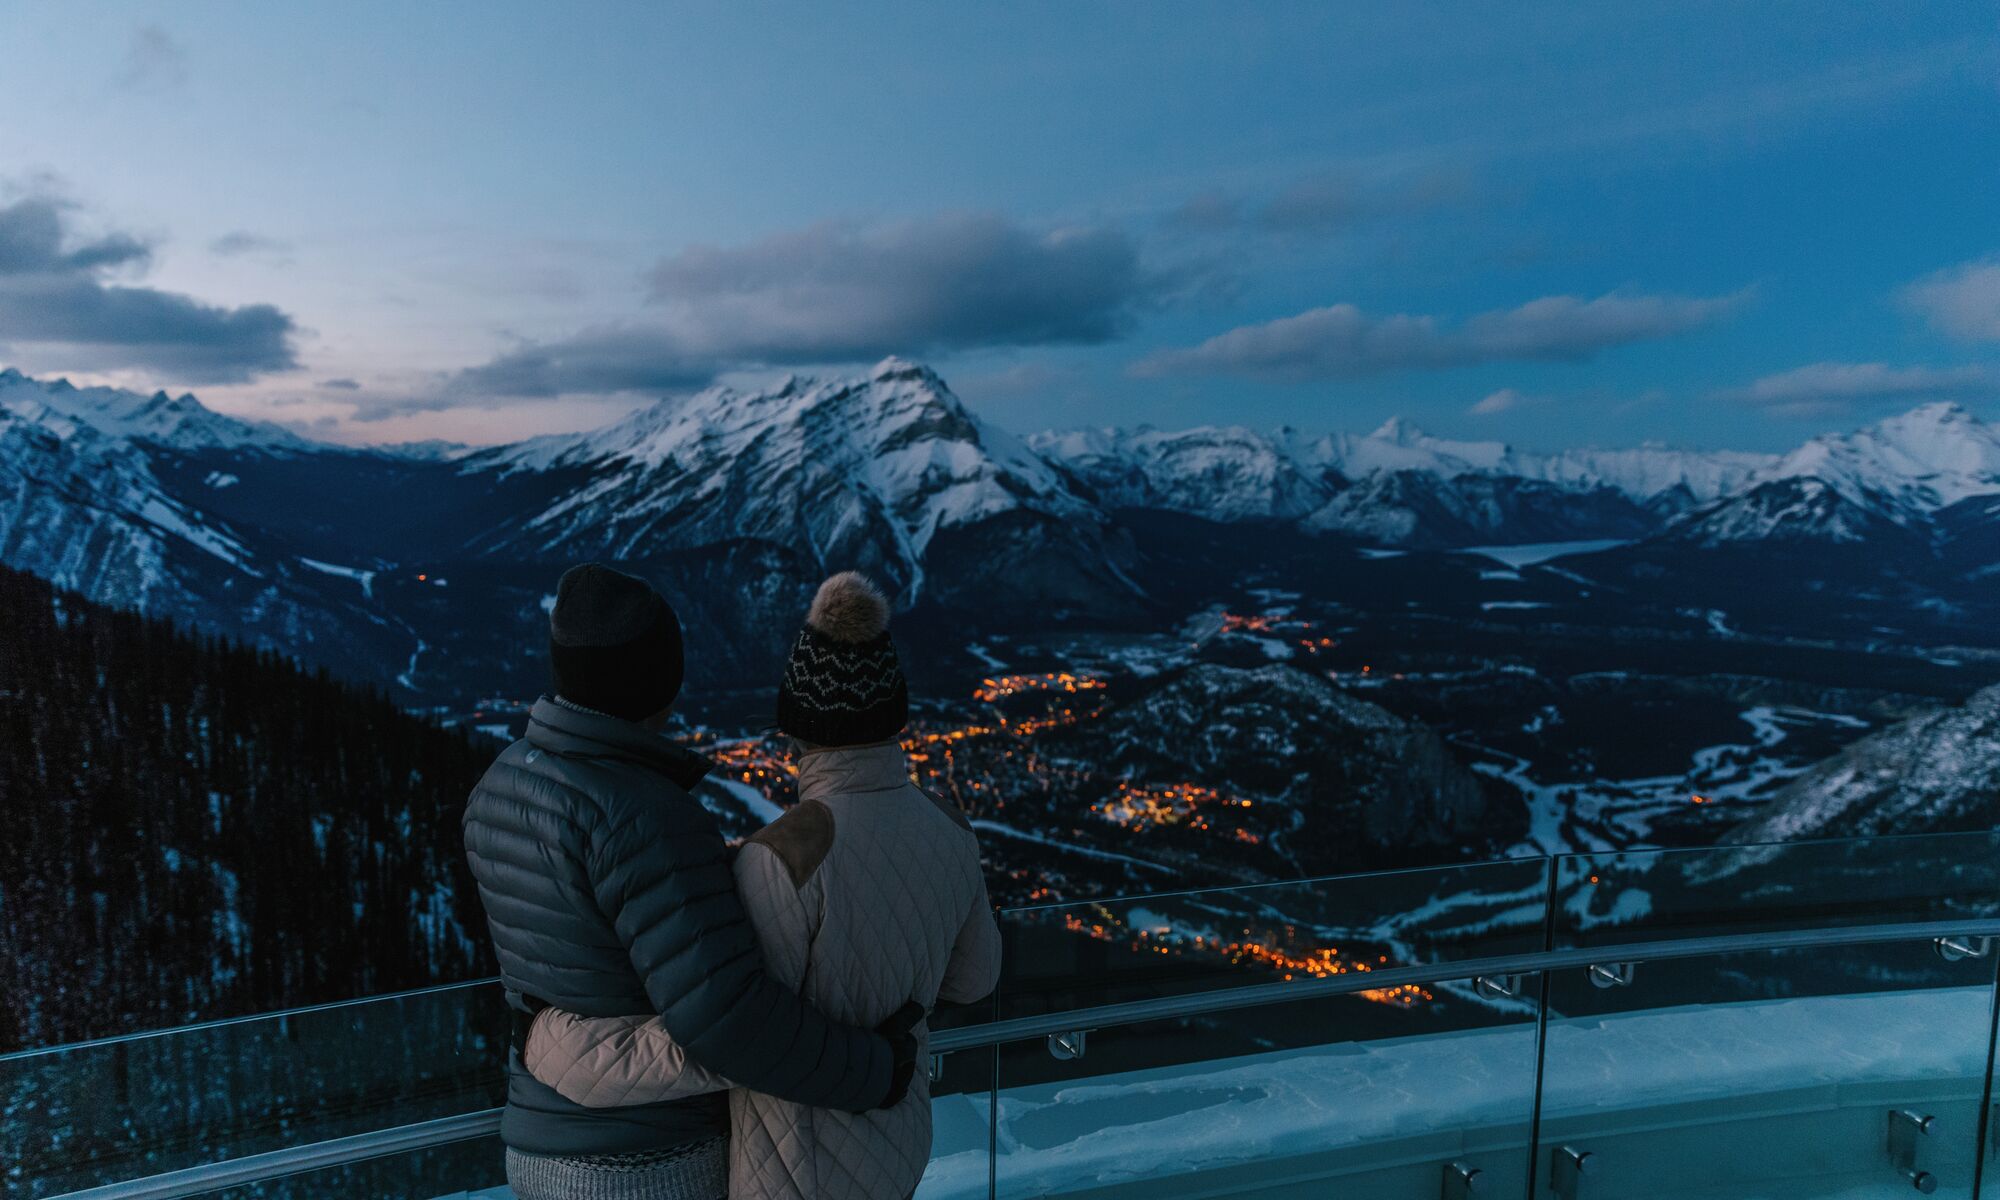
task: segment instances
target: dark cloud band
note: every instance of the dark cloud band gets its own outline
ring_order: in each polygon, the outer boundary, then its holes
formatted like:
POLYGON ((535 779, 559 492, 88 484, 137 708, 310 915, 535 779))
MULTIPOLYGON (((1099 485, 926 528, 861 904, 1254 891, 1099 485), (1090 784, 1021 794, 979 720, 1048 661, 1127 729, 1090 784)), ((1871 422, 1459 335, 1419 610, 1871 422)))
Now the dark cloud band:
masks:
POLYGON ((40 348, 60 366, 75 369, 147 368, 172 374, 177 380, 192 383, 236 382, 297 366, 293 340, 296 328, 291 316, 268 304, 228 307, 212 305, 178 293, 106 282, 106 274, 119 268, 141 268, 151 260, 147 245, 122 233, 78 243, 66 228, 67 206, 49 197, 30 197, 0 208, 0 344, 40 348))
POLYGON ((511 396, 668 389, 706 382, 719 372, 737 368, 870 360, 889 354, 931 354, 980 348, 1103 343, 1124 335, 1137 315, 1172 298, 1188 281, 1144 266, 1135 240, 1121 231, 1100 227, 1033 230, 989 214, 958 214, 877 226, 828 221, 737 247, 696 247, 662 260, 648 275, 657 318, 523 346, 456 376, 453 391, 511 396))
POLYGON ((1440 369, 1503 361, 1577 361, 1618 345, 1670 336, 1708 324, 1740 304, 1742 296, 1692 297, 1615 293, 1591 299, 1568 296, 1544 297, 1511 309, 1487 311, 1454 326, 1430 315, 1372 315, 1351 304, 1339 304, 1228 331, 1192 347, 1162 351, 1134 364, 1135 375, 1232 375, 1294 381, 1360 377, 1414 369, 1440 369))

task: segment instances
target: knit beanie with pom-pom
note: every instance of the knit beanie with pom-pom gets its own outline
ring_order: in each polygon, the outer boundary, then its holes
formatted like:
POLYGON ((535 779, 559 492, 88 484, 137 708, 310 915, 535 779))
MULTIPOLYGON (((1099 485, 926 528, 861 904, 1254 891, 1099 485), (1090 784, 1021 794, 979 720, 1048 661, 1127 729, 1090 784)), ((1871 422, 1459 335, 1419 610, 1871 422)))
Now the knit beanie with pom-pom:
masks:
POLYGON ((778 696, 776 721, 783 732, 814 746, 853 746, 888 741, 902 732, 908 721, 908 689, 888 628, 890 605, 879 589, 862 575, 851 571, 833 575, 820 586, 789 657, 778 696))

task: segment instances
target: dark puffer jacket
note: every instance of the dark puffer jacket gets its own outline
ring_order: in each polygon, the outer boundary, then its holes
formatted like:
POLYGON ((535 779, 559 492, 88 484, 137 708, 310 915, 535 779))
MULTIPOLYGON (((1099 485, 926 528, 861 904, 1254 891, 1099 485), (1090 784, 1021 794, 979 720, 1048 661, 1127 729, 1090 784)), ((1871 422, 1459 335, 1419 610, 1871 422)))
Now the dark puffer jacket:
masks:
MULTIPOLYGON (((589 1017, 654 1012, 694 1061, 738 1084, 806 1105, 860 1111, 882 1102, 890 1090, 893 1054, 885 1038, 833 1022, 770 979, 736 892, 730 856, 712 817, 688 791, 708 770, 706 761, 629 722, 543 699, 533 707, 527 736, 502 753, 472 794, 464 820, 466 846, 510 999, 525 995, 589 1017)), ((653 1150, 722 1135, 728 1128, 724 1094, 617 1109, 585 1109, 535 1080, 514 1053, 509 1059, 509 1093, 501 1138, 519 1152, 550 1155, 591 1155, 653 1150)))

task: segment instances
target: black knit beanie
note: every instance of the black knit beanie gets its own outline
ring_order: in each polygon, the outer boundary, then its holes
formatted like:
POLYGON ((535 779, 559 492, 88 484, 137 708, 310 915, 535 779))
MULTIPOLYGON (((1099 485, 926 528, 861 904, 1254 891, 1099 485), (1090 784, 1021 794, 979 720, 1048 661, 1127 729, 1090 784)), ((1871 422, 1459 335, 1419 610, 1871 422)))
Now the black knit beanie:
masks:
POLYGON ((905 728, 908 718, 908 690, 887 626, 890 607, 880 591, 862 575, 845 571, 826 580, 817 591, 805 624, 790 653, 777 701, 777 724, 782 731, 806 743, 827 747, 860 745, 891 740, 905 728))
POLYGON ((567 570, 559 582, 550 622, 550 663, 556 695, 575 704, 630 721, 640 721, 669 707, 680 692, 684 673, 682 630, 678 618, 664 598, 646 581, 591 562, 567 570))

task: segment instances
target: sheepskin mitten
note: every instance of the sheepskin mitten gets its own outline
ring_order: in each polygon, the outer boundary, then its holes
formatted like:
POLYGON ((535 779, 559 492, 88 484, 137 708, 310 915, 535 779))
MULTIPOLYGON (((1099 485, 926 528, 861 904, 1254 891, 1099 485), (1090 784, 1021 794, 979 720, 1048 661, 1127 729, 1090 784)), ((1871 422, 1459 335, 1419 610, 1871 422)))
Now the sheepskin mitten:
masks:
POLYGON ((873 584, 856 572, 844 572, 827 579, 818 590, 802 630, 790 653, 777 701, 777 724, 783 732, 815 746, 849 746, 888 741, 904 730, 908 719, 908 689, 888 628, 889 602, 873 584))

